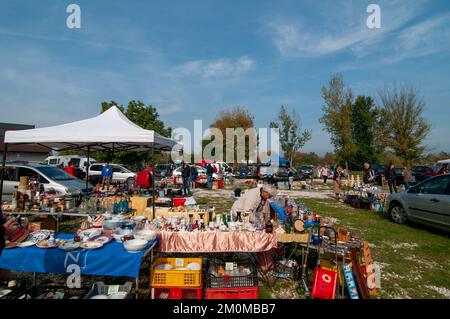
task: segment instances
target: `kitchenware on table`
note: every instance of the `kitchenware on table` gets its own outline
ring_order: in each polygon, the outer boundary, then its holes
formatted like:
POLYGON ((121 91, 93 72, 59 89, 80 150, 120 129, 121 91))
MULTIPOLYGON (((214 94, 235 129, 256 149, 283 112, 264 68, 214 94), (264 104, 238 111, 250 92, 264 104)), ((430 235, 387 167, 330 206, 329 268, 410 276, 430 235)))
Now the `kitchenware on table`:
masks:
POLYGON ((137 239, 142 239, 147 241, 151 241, 155 240, 157 236, 157 232, 151 230, 147 230, 143 229, 136 232, 134 237, 137 239))
POLYGON ((66 241, 66 242, 59 244, 58 247, 59 248, 65 251, 71 251, 79 248, 80 246, 80 242, 72 241, 66 241))
POLYGON ((29 236, 28 235, 27 241, 33 241, 36 243, 37 243, 48 238, 50 236, 51 232, 48 230, 40 230, 32 232, 29 236))
POLYGON ((17 246, 21 248, 25 248, 33 246, 37 243, 31 240, 28 241, 25 241, 21 243, 20 242, 17 246))
POLYGON ((101 248, 103 245, 102 243, 91 241, 87 241, 89 242, 84 242, 80 244, 80 248, 89 250, 101 248))
POLYGON ((128 252, 132 253, 136 253, 140 251, 146 247, 148 243, 147 241, 140 239, 134 239, 130 240, 124 241, 124 247, 128 252))

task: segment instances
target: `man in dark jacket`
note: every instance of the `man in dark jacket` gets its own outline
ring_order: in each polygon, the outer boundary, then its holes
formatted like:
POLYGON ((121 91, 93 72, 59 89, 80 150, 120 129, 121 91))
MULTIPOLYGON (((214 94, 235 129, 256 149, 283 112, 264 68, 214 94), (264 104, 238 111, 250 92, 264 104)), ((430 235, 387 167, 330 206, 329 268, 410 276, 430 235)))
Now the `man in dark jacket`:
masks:
POLYGON ((391 195, 393 192, 397 193, 396 180, 396 176, 394 163, 393 165, 392 161, 389 165, 387 175, 387 179, 389 188, 391 195))
POLYGON ((208 189, 212 189, 212 183, 214 171, 214 168, 212 164, 210 162, 207 166, 206 170, 207 176, 207 181, 208 189))
POLYGON ((363 168, 363 183, 365 184, 374 185, 375 183, 375 173, 373 169, 371 167, 369 163, 364 163, 363 168))
POLYGON ((183 187, 183 193, 185 196, 190 195, 188 196, 192 195, 191 193, 189 184, 190 180, 191 172, 191 168, 187 163, 183 163, 182 173, 183 187))

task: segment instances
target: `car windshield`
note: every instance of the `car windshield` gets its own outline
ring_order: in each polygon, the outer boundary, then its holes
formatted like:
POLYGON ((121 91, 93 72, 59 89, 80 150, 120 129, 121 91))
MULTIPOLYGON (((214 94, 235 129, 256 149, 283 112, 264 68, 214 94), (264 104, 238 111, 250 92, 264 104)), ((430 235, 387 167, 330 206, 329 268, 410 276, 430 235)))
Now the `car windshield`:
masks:
POLYGON ((58 181, 65 180, 72 180, 76 178, 74 177, 62 170, 58 168, 54 167, 36 167, 36 169, 52 180, 58 181))

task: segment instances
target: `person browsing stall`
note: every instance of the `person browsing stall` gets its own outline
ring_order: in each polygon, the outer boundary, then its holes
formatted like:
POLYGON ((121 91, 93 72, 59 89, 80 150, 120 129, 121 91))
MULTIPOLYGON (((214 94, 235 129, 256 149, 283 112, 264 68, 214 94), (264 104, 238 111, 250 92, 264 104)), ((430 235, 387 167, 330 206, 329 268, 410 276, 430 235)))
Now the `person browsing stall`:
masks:
POLYGON ((274 185, 268 184, 263 185, 265 186, 255 188, 245 192, 242 196, 238 198, 236 202, 232 205, 231 211, 234 216, 236 216, 238 212, 249 212, 254 215, 258 212, 262 211, 265 206, 267 207, 270 199, 277 195, 277 190, 274 185))
POLYGON ((109 162, 105 164, 104 164, 102 168, 101 174, 102 180, 102 188, 103 190, 106 184, 108 190, 113 176, 113 168, 110 164, 109 162))

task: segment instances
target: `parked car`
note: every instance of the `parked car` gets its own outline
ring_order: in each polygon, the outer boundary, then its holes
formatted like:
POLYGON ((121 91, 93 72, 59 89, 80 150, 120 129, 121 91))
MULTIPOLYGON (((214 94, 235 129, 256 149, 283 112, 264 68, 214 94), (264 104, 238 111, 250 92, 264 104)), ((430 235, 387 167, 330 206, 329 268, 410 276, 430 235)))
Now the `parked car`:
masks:
MULTIPOLYGON (((69 162, 73 162, 80 169, 85 172, 88 160, 87 157, 85 157, 77 155, 63 155, 61 156, 50 156, 46 158, 43 162, 44 165, 54 166, 54 167, 58 166, 62 164, 65 168, 66 167, 68 166, 69 162)), ((97 163, 97 160, 93 159, 94 158, 89 158, 89 164, 91 165, 97 163)))
POLYGON ((78 179, 59 168, 46 165, 23 162, 13 162, 8 164, 7 162, 4 173, 4 179, 3 194, 10 195, 18 189, 20 177, 25 176, 36 179, 40 183, 44 185, 45 191, 54 191, 59 194, 66 195, 77 196, 81 194, 92 192, 93 186, 89 183, 87 191, 85 181, 78 179))
POLYGON ((298 167, 298 172, 304 174, 305 178, 310 179, 312 175, 314 167, 313 165, 302 165, 298 167))
POLYGON ((239 168, 236 172, 235 177, 241 179, 247 179, 256 178, 256 167, 254 166, 246 166, 239 168))
POLYGON ((450 232, 450 174, 446 174, 427 179, 427 180, 411 187, 407 191, 391 194, 388 198, 388 213, 393 221, 400 224, 404 224, 409 221, 423 224, 444 230, 450 232))
POLYGON ((411 169, 412 172, 418 174, 422 174, 430 176, 434 176, 438 174, 437 173, 432 167, 423 165, 413 166, 411 169))
POLYGON ((270 165, 264 164, 262 164, 258 166, 257 173, 257 178, 260 180, 265 180, 273 182, 279 182, 288 181, 288 168, 280 166, 275 167, 270 165))
POLYGON ((154 169, 155 177, 156 178, 168 177, 172 176, 172 171, 174 170, 175 166, 172 164, 156 164, 154 169))
MULTIPOLYGON (((109 164, 112 166, 113 170, 112 182, 118 182, 125 183, 129 185, 134 183, 136 176, 136 174, 132 172, 123 166, 118 164, 109 164)), ((97 163, 90 166, 89 171, 89 179, 96 183, 101 182, 101 173, 104 163, 97 163)))
POLYGON ((300 173, 294 168, 288 168, 288 174, 292 172, 294 179, 294 181, 302 181, 310 178, 308 174, 300 173))

